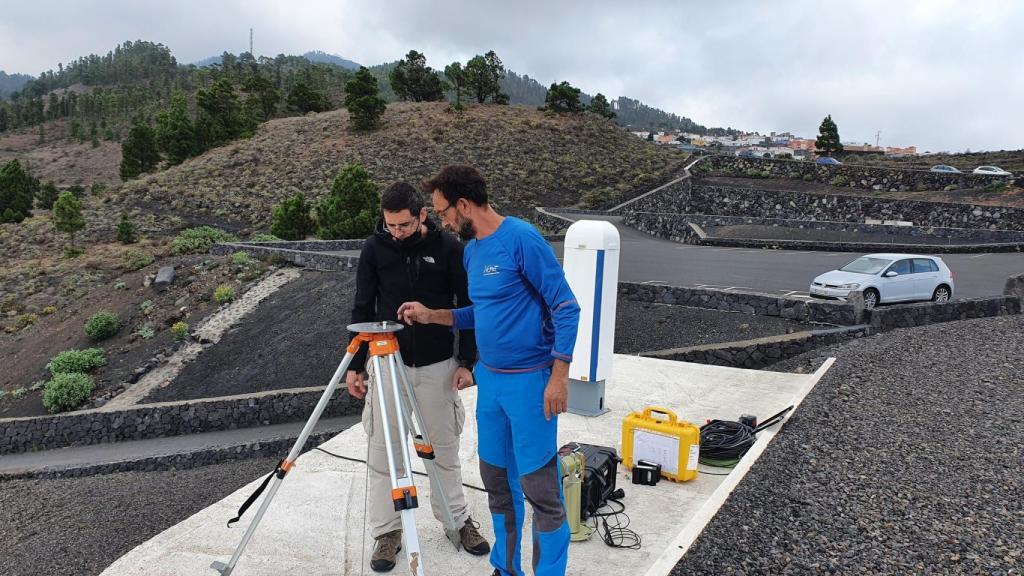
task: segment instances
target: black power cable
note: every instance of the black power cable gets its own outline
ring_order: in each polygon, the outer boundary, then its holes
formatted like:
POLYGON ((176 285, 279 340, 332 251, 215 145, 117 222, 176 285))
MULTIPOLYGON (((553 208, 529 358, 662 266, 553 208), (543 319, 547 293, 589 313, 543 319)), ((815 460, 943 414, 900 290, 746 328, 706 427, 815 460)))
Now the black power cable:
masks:
MULTIPOLYGON (((349 457, 334 453, 318 447, 313 449, 322 452, 330 456, 340 459, 357 463, 368 464, 365 460, 357 458, 349 457)), ((487 493, 487 489, 477 486, 464 483, 461 486, 482 492, 487 493)), ((429 478, 429 475, 425 473, 413 470, 413 474, 415 475, 429 478)))
POLYGON ((700 462, 705 465, 729 468, 734 466, 750 448, 756 440, 756 433, 779 422, 793 409, 792 405, 772 416, 756 427, 752 427, 742 422, 718 420, 713 420, 700 427, 700 462))

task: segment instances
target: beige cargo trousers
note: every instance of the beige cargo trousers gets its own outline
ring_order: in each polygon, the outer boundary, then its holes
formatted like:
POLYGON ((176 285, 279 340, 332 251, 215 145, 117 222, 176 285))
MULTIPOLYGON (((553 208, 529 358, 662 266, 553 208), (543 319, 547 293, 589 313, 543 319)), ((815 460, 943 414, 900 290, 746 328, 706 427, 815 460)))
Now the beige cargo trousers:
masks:
MULTIPOLYGON (((463 481, 459 456, 460 438, 465 420, 465 411, 457 391, 452 389, 452 379, 458 364, 453 358, 426 366, 405 368, 434 450, 439 483, 447 498, 456 527, 460 529, 469 515, 463 488, 463 481)), ((409 438, 399 439, 393 393, 390 384, 390 371, 386 362, 382 363, 382 379, 373 374, 372 363, 368 362, 367 367, 370 374, 362 418, 362 423, 368 437, 368 519, 371 536, 375 538, 401 528, 400 513, 393 508, 384 433, 376 387, 383 382, 386 399, 398 476, 405 473, 397 442, 402 441, 409 442, 409 438)), ((431 505, 435 517, 440 521, 444 517, 440 498, 430 497, 431 505)), ((424 486, 426 478, 416 478, 417 485, 424 486)), ((411 457, 417 457, 410 444, 411 457)), ((408 402, 403 390, 403 400, 408 402)))

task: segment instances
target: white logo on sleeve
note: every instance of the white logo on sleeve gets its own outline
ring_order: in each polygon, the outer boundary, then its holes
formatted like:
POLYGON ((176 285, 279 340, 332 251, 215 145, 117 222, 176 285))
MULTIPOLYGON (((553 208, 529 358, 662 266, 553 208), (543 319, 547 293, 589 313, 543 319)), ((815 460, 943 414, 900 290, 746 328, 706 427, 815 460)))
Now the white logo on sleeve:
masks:
POLYGON ((431 256, 424 256, 423 255, 422 260, 430 264, 435 264, 435 259, 431 256))
POLYGON ((498 265, 487 265, 484 267, 483 274, 484 276, 497 275, 500 271, 498 265))

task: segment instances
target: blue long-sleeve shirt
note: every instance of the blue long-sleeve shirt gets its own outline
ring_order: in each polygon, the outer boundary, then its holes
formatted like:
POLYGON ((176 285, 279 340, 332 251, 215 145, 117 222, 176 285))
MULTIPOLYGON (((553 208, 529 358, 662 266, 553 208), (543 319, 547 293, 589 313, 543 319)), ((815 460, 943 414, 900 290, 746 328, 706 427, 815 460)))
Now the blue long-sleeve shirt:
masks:
POLYGON ((506 217, 496 231, 483 239, 471 240, 465 248, 463 260, 468 277, 469 296, 474 305, 453 310, 453 329, 476 328, 476 338, 480 362, 493 371, 526 372, 545 368, 557 358, 571 363, 577 332, 580 309, 551 247, 531 224, 513 217, 506 217))

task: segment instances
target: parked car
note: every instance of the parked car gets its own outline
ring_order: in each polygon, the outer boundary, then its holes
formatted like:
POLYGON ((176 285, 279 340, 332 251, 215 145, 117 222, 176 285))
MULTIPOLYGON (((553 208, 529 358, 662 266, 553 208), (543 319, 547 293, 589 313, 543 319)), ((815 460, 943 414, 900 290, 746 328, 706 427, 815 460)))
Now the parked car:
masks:
POLYGON ((815 163, 821 165, 841 165, 842 163, 836 159, 831 157, 826 156, 824 157, 820 157, 816 159, 815 163))
POLYGON ((1002 169, 996 166, 979 166, 973 170, 973 174, 979 175, 1002 176, 1012 176, 1012 173, 1002 169))
POLYGON ((960 170, 952 166, 946 165, 935 165, 930 168, 929 172, 954 173, 960 173, 960 170))
POLYGON ((839 269, 830 271, 815 278, 809 287, 809 294, 815 298, 846 300, 851 291, 862 291, 865 307, 872 308, 878 304, 887 303, 931 300, 937 302, 949 301, 954 295, 954 274, 940 257, 909 254, 869 254, 860 257, 839 269))

